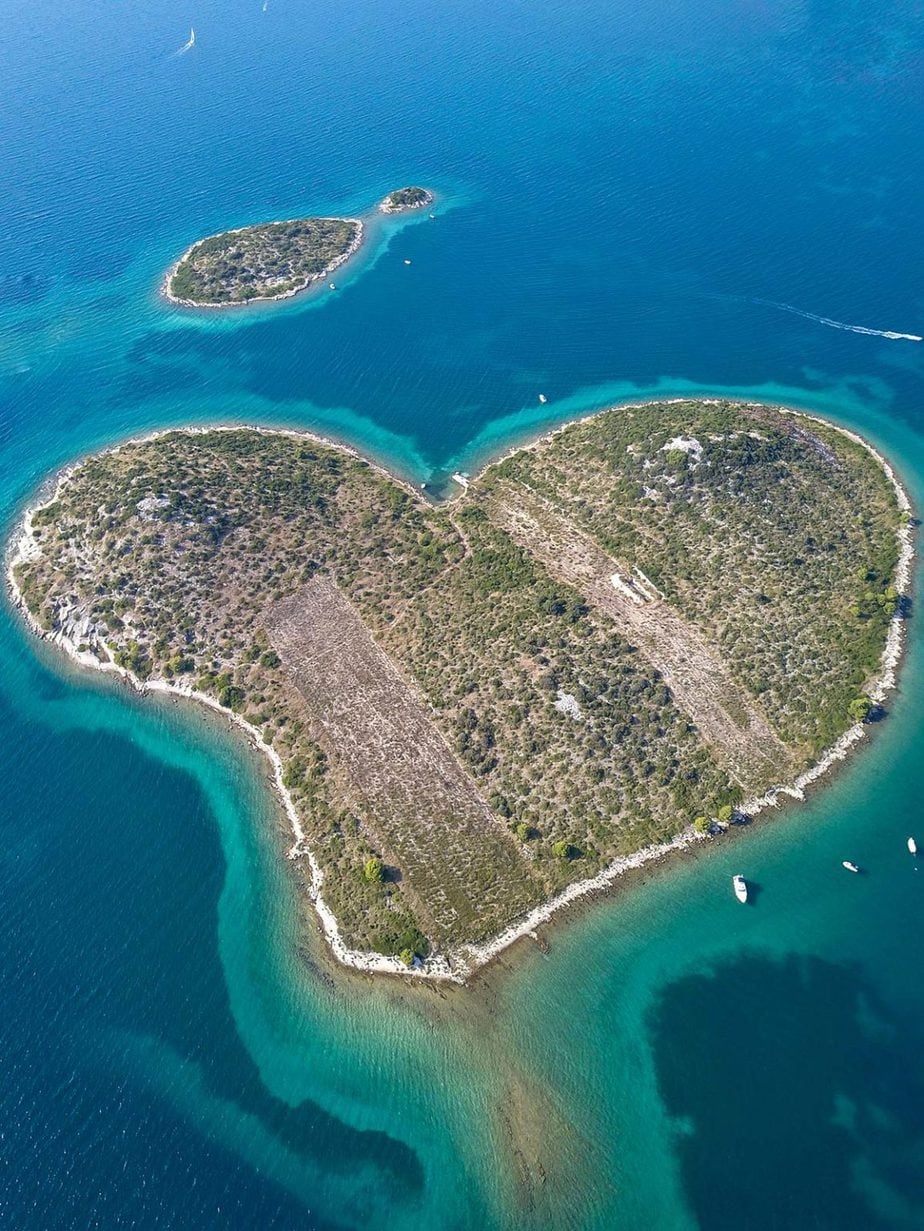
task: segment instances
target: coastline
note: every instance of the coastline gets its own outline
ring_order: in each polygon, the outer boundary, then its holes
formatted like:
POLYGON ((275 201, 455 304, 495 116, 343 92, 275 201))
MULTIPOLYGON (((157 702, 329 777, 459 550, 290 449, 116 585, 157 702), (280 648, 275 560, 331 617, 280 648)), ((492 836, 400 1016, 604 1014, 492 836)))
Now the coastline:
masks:
MULTIPOLYGON (((292 298, 304 292, 314 283, 322 280, 356 254, 365 242, 366 228, 364 221, 360 218, 334 217, 324 220, 354 223, 358 231, 346 250, 331 261, 323 270, 308 276, 300 286, 275 295, 257 296, 249 300, 233 301, 218 303, 206 303, 174 296, 170 290, 170 284, 179 267, 199 244, 213 236, 202 237, 189 246, 169 268, 160 285, 160 295, 173 305, 205 310, 219 310, 246 307, 253 304, 275 302, 292 298)), ((224 235, 232 235, 251 230, 253 226, 245 226, 218 233, 224 235)), ((293 219, 282 219, 254 225, 267 226, 298 221, 293 219)))
MULTIPOLYGON (((567 905, 609 887, 627 872, 644 867, 708 838, 690 826, 667 842, 651 845, 615 860, 593 877, 575 882, 510 925, 492 939, 481 944, 463 944, 443 955, 437 954, 409 969, 398 959, 347 947, 336 920, 322 895, 324 875, 308 845, 292 800, 284 785, 282 763, 274 749, 263 741, 260 731, 210 697, 189 687, 161 679, 142 682, 114 662, 109 647, 102 642, 108 661, 79 649, 78 643, 63 630, 50 632, 42 628, 28 609, 14 577, 15 566, 38 551, 32 528, 34 514, 52 503, 83 459, 72 463, 44 483, 37 500, 27 508, 11 540, 6 577, 13 603, 23 614, 30 628, 42 639, 58 645, 77 664, 124 678, 136 691, 169 694, 201 702, 248 734, 253 747, 266 754, 273 766, 274 782, 294 838, 288 858, 307 857, 311 873, 309 892, 323 934, 335 959, 344 966, 368 973, 389 973, 462 984, 500 953, 547 922, 567 905), (41 492, 50 490, 51 495, 43 499, 41 492)), ((856 723, 845 731, 831 748, 790 784, 776 785, 763 795, 743 802, 736 811, 751 817, 790 798, 804 800, 806 789, 846 757, 867 733, 866 723, 856 723)), ((250 430, 322 443, 372 467, 424 503, 424 497, 412 485, 352 447, 306 431, 237 425, 163 429, 114 444, 92 456, 116 452, 128 444, 160 438, 173 432, 203 434, 214 431, 250 430)), ((878 706, 896 686, 898 669, 905 647, 905 620, 900 609, 892 616, 877 672, 869 682, 868 696, 878 706)), ((893 489, 899 509, 910 517, 912 505, 890 462, 863 437, 820 416, 786 407, 775 407, 783 413, 825 425, 866 449, 881 467, 893 489)), ((647 402, 601 408, 574 418, 525 443, 511 447, 484 464, 477 477, 512 454, 534 448, 572 426, 610 410, 651 404, 647 402)), ((900 595, 909 589, 914 555, 912 528, 908 519, 898 529, 899 553, 893 582, 900 595)), ((665 398, 667 405, 688 402, 715 404, 727 399, 665 398)), ((759 407, 762 403, 749 401, 738 404, 759 407)), ((715 821, 715 831, 724 829, 715 821)))

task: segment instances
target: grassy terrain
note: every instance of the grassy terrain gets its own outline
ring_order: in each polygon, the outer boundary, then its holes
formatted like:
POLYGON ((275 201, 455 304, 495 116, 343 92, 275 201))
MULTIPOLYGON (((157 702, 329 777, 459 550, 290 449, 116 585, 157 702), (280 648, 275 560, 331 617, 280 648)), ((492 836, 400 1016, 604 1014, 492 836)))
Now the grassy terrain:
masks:
POLYGON ((337 259, 346 255, 359 238, 360 226, 356 220, 329 218, 307 218, 257 225, 209 237, 195 244, 179 263, 169 280, 169 292, 174 298, 202 305, 245 303, 256 299, 280 297, 302 289, 325 272, 337 259))
POLYGON ((892 583, 899 550, 896 529, 899 517, 892 485, 864 448, 830 427, 763 408, 720 404, 699 406, 694 416, 676 407, 632 408, 572 426, 549 444, 517 454, 490 473, 491 486, 505 479, 546 498, 631 572, 639 567, 675 609, 703 632, 747 694, 759 698, 775 729, 802 761, 816 757, 843 729, 847 706, 876 667, 897 598, 892 583))
POLYGON ((481 939, 569 882, 592 875, 615 856, 668 836, 807 765, 851 723, 850 707, 875 669, 897 599, 892 587, 900 517, 893 491, 872 455, 832 429, 767 408, 688 403, 625 408, 577 424, 489 469, 458 502, 434 509, 357 458, 303 438, 244 430, 170 434, 85 460, 34 523, 41 554, 17 567, 25 602, 46 628, 60 629, 103 658, 109 654, 139 677, 188 681, 258 727, 284 760, 286 782, 315 854, 327 873, 324 892, 350 943, 392 953, 481 939))

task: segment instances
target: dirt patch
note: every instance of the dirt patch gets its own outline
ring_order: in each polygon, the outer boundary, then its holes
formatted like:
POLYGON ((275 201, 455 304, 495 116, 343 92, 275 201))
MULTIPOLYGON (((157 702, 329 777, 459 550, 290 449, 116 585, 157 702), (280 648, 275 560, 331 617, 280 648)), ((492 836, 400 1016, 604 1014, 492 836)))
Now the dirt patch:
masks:
POLYGON ((719 762, 746 791, 775 778, 784 780, 792 773, 791 755, 751 700, 736 683, 699 633, 658 595, 651 583, 611 557, 544 499, 512 483, 504 483, 488 504, 491 518, 537 558, 554 575, 580 589, 595 609, 612 619, 660 673, 679 707, 689 715, 719 762))
POLYGON ((377 644, 349 602, 328 577, 316 577, 295 596, 277 602, 264 617, 264 626, 302 698, 316 738, 347 779, 350 802, 374 834, 385 858, 400 870, 403 890, 410 895, 433 939, 470 932, 474 919, 489 932, 511 913, 511 903, 526 902, 529 872, 518 844, 495 816, 430 719, 428 707, 377 644))

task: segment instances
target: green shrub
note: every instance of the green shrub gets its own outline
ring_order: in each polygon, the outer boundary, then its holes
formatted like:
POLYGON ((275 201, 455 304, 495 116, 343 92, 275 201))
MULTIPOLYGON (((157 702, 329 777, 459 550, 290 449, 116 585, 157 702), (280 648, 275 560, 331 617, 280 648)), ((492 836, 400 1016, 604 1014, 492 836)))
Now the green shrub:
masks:
POLYGON ((369 883, 381 883, 384 879, 384 865, 382 860, 377 857, 370 857, 364 862, 363 874, 365 881, 369 883))

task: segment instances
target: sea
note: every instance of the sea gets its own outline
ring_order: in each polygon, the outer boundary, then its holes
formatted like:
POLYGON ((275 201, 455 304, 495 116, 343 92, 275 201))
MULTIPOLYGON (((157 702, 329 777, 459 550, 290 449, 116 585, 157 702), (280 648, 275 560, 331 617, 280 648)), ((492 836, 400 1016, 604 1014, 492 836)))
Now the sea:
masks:
MULTIPOLYGON (((6 537, 50 474, 84 453, 159 427, 228 422, 298 426, 344 441, 434 492, 516 442, 595 407, 683 395, 746 397, 806 408, 862 433, 890 457, 919 507, 924 486, 924 308, 924 10, 919 0, 343 0, 335 5, 295 0, 38 0, 3 7, 0 49, 0 528, 6 537), (434 210, 375 223, 363 255, 328 287, 289 302, 218 314, 171 307, 157 293, 165 269, 196 238, 233 226, 312 213, 363 215, 392 188, 415 182, 436 190, 434 210)), ((900 688, 859 752, 806 801, 645 874, 551 926, 547 953, 527 940, 461 993, 330 973, 282 857, 277 806, 256 753, 215 717, 81 671, 31 636, 5 598, 0 611, 0 1225, 16 1229, 165 1228, 687 1231, 877 1231, 924 1228, 924 872, 905 847, 910 834, 924 847, 924 649, 917 577, 900 688), (745 908, 732 897, 729 877, 740 870, 755 888, 745 908)))

